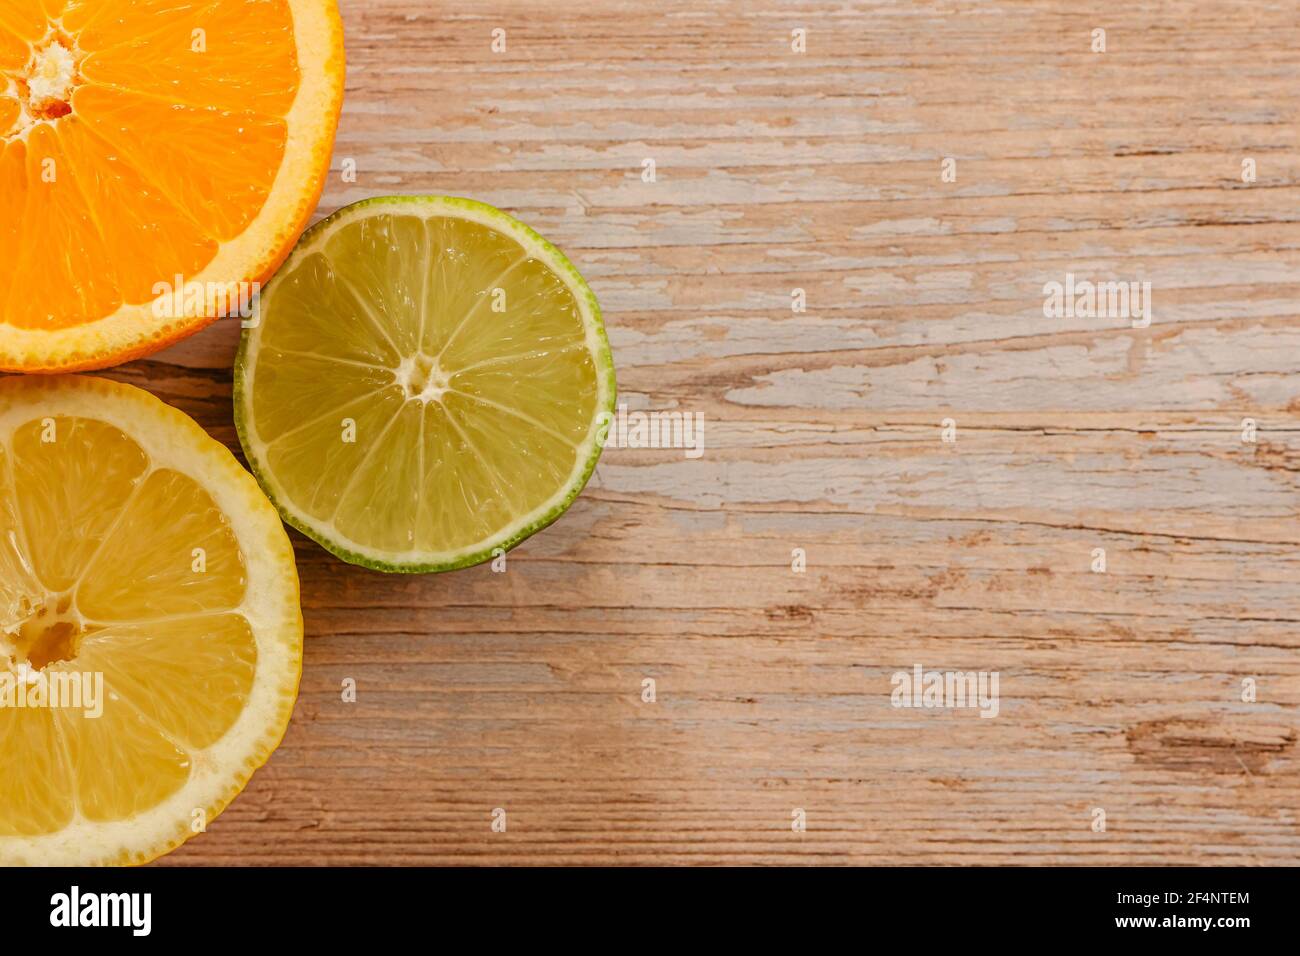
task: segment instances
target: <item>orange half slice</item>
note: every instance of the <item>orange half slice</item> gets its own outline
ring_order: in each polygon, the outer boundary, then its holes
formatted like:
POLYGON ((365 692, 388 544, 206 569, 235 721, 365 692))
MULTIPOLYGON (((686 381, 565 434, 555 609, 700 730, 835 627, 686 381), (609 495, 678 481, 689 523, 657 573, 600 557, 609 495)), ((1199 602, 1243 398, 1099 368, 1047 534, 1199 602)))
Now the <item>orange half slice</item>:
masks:
POLYGON ((328 168, 342 97, 344 73, 343 32, 334 0, 3 0, 0 4, 0 368, 12 371, 58 371, 107 367, 159 349, 223 316, 247 315, 260 288, 289 252, 316 207, 328 168))

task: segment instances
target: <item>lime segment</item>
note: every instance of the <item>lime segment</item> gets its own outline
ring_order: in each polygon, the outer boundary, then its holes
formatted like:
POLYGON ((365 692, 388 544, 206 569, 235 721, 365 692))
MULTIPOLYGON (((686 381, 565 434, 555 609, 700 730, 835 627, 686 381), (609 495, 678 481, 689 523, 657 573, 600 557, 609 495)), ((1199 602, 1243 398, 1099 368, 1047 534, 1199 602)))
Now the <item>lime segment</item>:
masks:
POLYGON ((308 232, 263 297, 255 320, 244 335, 236 368, 236 423, 251 466, 286 520, 342 558, 376 569, 413 572, 449 570, 488 560, 497 549, 508 549, 560 516, 584 486, 600 454, 599 434, 616 398, 612 360, 595 296, 562 253, 520 222, 481 202, 439 197, 391 197, 346 206, 308 232))

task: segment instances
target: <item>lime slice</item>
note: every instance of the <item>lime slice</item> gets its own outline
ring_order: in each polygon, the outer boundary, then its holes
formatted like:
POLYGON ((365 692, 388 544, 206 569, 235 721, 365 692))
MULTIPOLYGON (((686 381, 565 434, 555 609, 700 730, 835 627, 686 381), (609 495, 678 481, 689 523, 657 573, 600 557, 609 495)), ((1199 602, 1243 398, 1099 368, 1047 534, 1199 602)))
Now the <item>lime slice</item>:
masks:
POLYGON ((236 365, 235 420, 250 465, 286 520, 342 559, 374 569, 407 572, 445 571, 479 563, 513 547, 560 516, 578 495, 595 467, 616 396, 613 365, 597 302, 586 283, 561 252, 525 225, 485 203, 446 197, 384 197, 346 206, 308 231, 266 292, 242 340, 236 365))

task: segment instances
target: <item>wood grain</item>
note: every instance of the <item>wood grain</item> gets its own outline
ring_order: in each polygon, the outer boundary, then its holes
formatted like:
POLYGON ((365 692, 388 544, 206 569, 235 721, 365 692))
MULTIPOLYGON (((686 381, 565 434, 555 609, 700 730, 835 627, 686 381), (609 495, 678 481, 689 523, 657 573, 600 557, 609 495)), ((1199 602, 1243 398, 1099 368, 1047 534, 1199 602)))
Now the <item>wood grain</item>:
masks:
MULTIPOLYGON (((394 578, 346 566, 295 534, 309 639, 301 697, 285 744, 222 818, 163 864, 558 863, 1300 863, 1300 635, 1300 324, 1300 223, 1295 91, 1300 33, 1293 3, 1165 0, 1094 6, 1067 2, 727 2, 343 0, 350 61, 347 100, 322 213, 374 194, 421 192, 469 195, 514 211, 567 251, 602 299, 628 406, 704 413, 706 451, 608 449, 593 482, 564 519, 511 554, 507 571, 394 578), (915 665, 1000 672, 1000 714, 892 708, 890 675, 915 665), (1154 319, 1146 330, 1114 318, 1044 318, 1043 283, 1079 278, 1151 281, 1154 319), (794 27, 807 28, 807 53, 791 52, 794 27), (493 28, 507 30, 507 52, 490 52, 493 28), (1090 51, 1095 27, 1107 29, 1107 52, 1090 51), (358 682, 357 703, 340 700, 345 677, 358 682), (507 832, 491 831, 493 808, 507 810, 507 832), (957 442, 940 441, 944 417, 957 422, 957 442), (793 288, 806 290, 807 312, 791 312, 793 288), (956 158, 957 181, 941 181, 943 158, 956 158), (792 549, 806 549, 807 572, 792 572, 792 549), (1097 547, 1107 551, 1107 573, 1089 570, 1097 547), (1258 441, 1242 442, 1245 417, 1258 422, 1258 441), (1242 159, 1256 160, 1257 181, 1242 182, 1242 159), (643 679, 656 680, 657 701, 641 702, 643 679), (1242 701, 1244 677, 1257 680, 1257 701, 1242 701)), ((113 372, 183 408, 231 446, 230 367, 239 329, 226 321, 168 352, 113 372)))

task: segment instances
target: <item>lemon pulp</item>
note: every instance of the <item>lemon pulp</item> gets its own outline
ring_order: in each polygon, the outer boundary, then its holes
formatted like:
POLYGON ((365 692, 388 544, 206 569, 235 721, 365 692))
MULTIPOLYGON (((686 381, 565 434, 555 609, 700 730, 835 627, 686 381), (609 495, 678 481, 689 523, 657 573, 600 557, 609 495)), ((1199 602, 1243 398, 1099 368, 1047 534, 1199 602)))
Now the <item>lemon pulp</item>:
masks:
POLYGON ((0 385, 0 767, 0 862, 120 862, 150 858, 190 835, 196 813, 214 817, 280 739, 296 691, 302 634, 291 552, 271 508, 226 450, 182 415, 136 389, 93 379, 9 380, 0 385), (241 535, 255 539, 256 549, 241 544, 241 535))

